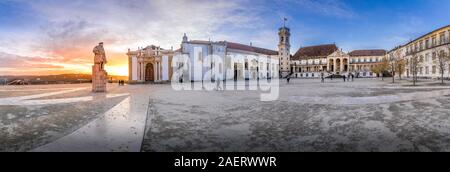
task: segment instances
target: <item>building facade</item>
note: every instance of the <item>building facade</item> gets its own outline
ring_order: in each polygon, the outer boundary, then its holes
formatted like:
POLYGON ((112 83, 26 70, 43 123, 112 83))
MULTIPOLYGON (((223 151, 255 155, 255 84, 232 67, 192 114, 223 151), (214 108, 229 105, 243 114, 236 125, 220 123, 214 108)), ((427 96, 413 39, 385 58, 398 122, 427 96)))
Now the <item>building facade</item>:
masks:
MULTIPOLYGON (((182 39, 181 48, 175 51, 167 50, 154 46, 150 46, 133 51, 128 50, 129 70, 129 79, 131 83, 160 82, 171 80, 174 74, 174 69, 187 68, 183 73, 177 73, 176 78, 192 81, 199 81, 210 78, 216 79, 231 80, 284 77, 290 74, 295 77, 302 77, 311 78, 320 77, 322 73, 329 75, 333 74, 344 75, 351 73, 360 77, 375 77, 379 75, 372 70, 382 63, 384 59, 406 62, 402 75, 410 78, 415 71, 420 78, 439 78, 442 65, 438 64, 439 57, 448 57, 450 53, 450 25, 433 31, 388 52, 379 49, 371 50, 355 50, 348 53, 342 51, 334 44, 319 45, 300 48, 294 55, 290 55, 290 29, 284 26, 278 30, 279 42, 277 51, 261 48, 255 46, 223 41, 215 41, 189 40, 185 34, 182 39), (185 56, 191 61, 174 61, 175 66, 171 66, 175 56, 185 56), (211 72, 216 63, 224 63, 219 68, 220 76, 216 76, 215 72, 211 72), (418 62, 417 69, 411 67, 415 58, 418 62), (212 57, 219 57, 219 61, 215 62, 212 57)), ((450 63, 446 60, 444 77, 450 78, 450 63)))
POLYGON ((212 42, 214 41, 191 40, 189 41, 185 34, 180 50, 175 52, 175 56, 185 56, 190 61, 174 61, 179 69, 183 68, 187 69, 175 76, 186 81, 199 81, 212 79, 227 80, 239 80, 265 78, 276 78, 279 74, 279 53, 280 52, 248 45, 224 41, 212 42))
MULTIPOLYGON (((424 35, 418 38, 392 50, 388 53, 387 57, 393 60, 402 60, 406 62, 405 69, 403 75, 407 77, 412 77, 414 72, 416 72, 418 77, 423 78, 441 78, 441 68, 439 62, 439 58, 449 58, 450 46, 450 25, 438 29, 424 35), (413 61, 415 57, 416 61, 413 61)), ((444 60, 445 64, 442 69, 444 70, 444 78, 450 78, 450 65, 448 60, 444 60)))
POLYGON ((129 83, 135 83, 158 82, 169 81, 172 75, 173 71, 170 66, 175 52, 172 50, 165 50, 156 46, 152 45, 144 48, 139 48, 135 51, 128 50, 127 54, 128 58, 129 70, 129 83))
POLYGON ((373 68, 380 64, 383 58, 385 58, 386 52, 385 50, 356 50, 349 53, 346 53, 341 50, 334 44, 328 44, 324 45, 319 45, 300 48, 292 58, 292 67, 295 75, 295 77, 314 78, 321 77, 322 73, 326 75, 336 74, 339 75, 344 75, 351 73, 359 77, 373 77, 378 76, 372 72, 373 68))
MULTIPOLYGON (((189 40, 186 34, 182 37, 181 48, 177 50, 166 50, 156 46, 150 46, 143 48, 139 48, 135 51, 128 50, 129 74, 129 83, 136 83, 161 82, 174 80, 188 81, 221 80, 245 80, 265 78, 275 78, 279 77, 280 71, 280 58, 279 54, 289 53, 289 45, 288 40, 280 41, 284 43, 281 47, 282 52, 256 47, 255 46, 223 41, 213 42, 215 41, 189 40), (182 72, 174 72, 175 69, 182 72)), ((282 39, 288 39, 286 34, 282 39)))
POLYGON ((387 51, 385 50, 356 50, 349 53, 350 59, 350 71, 354 73, 359 77, 377 77, 378 75, 379 74, 373 72, 374 68, 381 64, 386 57, 387 51))

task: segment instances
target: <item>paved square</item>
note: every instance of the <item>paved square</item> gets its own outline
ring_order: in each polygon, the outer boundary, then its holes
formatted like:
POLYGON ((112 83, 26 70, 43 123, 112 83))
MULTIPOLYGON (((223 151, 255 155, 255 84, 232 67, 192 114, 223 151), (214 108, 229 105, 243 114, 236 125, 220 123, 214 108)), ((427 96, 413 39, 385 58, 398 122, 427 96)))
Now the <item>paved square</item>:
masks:
POLYGON ((30 86, 10 86, 0 87, 0 151, 184 151, 326 151, 450 151, 450 86, 441 86, 429 81, 420 83, 419 87, 412 87, 406 80, 392 85, 388 79, 384 81, 377 79, 361 79, 345 83, 341 80, 328 81, 322 84, 319 80, 302 80, 292 79, 290 85, 281 80, 279 101, 261 102, 258 91, 174 91, 169 84, 153 85, 128 85, 123 87, 108 85, 108 93, 90 93, 90 84, 30 86))
POLYGON ((163 86, 151 96, 151 110, 149 114, 143 147, 143 151, 301 151, 450 151, 450 96, 450 91, 448 87, 431 86, 427 83, 421 83, 421 87, 410 87, 408 83, 390 84, 388 80, 382 82, 377 79, 365 79, 346 84, 341 80, 328 81, 324 85, 318 80, 292 80, 289 86, 282 81, 279 101, 270 102, 259 102, 259 93, 253 92, 226 91, 206 92, 174 92, 163 86))

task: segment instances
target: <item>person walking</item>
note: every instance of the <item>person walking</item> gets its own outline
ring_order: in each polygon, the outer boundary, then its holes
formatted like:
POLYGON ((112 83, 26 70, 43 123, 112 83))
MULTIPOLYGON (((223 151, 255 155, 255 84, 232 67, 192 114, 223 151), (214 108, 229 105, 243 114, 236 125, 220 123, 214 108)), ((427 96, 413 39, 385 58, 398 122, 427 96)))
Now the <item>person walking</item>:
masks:
POLYGON ((344 74, 343 77, 344 82, 346 82, 346 76, 344 74))
POLYGON ((324 83, 325 82, 324 77, 324 73, 322 71, 321 76, 321 82, 324 83))
POLYGON ((290 81, 290 75, 287 75, 286 79, 287 77, 287 82, 289 85, 290 81))

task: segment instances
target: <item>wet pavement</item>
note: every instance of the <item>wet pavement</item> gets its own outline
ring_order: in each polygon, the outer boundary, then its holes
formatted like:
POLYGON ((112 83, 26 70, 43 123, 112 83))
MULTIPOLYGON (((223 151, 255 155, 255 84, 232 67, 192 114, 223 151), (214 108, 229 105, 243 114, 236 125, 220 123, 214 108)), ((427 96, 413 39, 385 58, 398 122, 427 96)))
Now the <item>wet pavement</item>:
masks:
POLYGON ((161 152, 224 151, 251 152, 268 151, 401 151, 450 151, 450 87, 424 82, 418 87, 411 87, 407 81, 392 84, 387 80, 364 79, 346 83, 339 80, 322 83, 318 80, 301 80, 293 79, 289 85, 281 80, 279 100, 268 102, 260 101, 260 91, 174 91, 169 84, 153 85, 129 85, 122 87, 115 85, 108 85, 108 93, 90 93, 90 84, 27 86, 8 86, 0 87, 0 151, 74 151, 133 152, 140 151, 161 152))
POLYGON ((410 83, 403 81, 392 85, 389 80, 383 81, 370 79, 358 80, 351 83, 334 80, 323 84, 318 80, 293 80, 289 84, 281 83, 279 100, 271 102, 260 102, 258 92, 226 91, 204 92, 173 92, 168 89, 163 89, 152 95, 152 110, 149 114, 142 151, 158 152, 184 151, 182 152, 205 151, 259 152, 264 151, 274 152, 311 151, 315 152, 340 151, 361 151, 365 152, 382 151, 450 151, 450 93, 450 86, 430 86, 422 82, 420 87, 409 87, 410 83))

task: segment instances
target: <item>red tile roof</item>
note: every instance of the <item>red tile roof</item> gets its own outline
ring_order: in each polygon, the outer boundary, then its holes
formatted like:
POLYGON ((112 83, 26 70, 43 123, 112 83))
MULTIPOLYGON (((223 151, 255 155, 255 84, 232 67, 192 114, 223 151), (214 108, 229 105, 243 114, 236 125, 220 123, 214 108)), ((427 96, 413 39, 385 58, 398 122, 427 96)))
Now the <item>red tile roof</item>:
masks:
POLYGON ((278 52, 276 51, 271 50, 263 48, 255 47, 247 45, 236 43, 230 42, 226 42, 227 44, 227 48, 230 49, 241 50, 246 51, 253 52, 261 54, 270 55, 278 55, 278 52))
MULTIPOLYGON (((248 45, 236 43, 224 41, 220 41, 219 43, 222 43, 226 44, 228 49, 231 49, 245 51, 251 52, 268 55, 278 55, 278 52, 276 51, 263 48, 256 47, 248 45)), ((210 44, 214 42, 209 41, 195 40, 191 40, 193 41, 189 41, 189 43, 198 44, 210 44)))
POLYGON ((321 58, 326 57, 331 54, 338 50, 337 46, 334 44, 328 44, 324 45, 321 45, 305 47, 299 49, 291 59, 294 60, 306 59, 317 58, 321 58))
POLYGON ((356 50, 349 53, 350 56, 382 56, 386 55, 387 51, 386 50, 382 50, 380 49, 378 50, 356 50))

